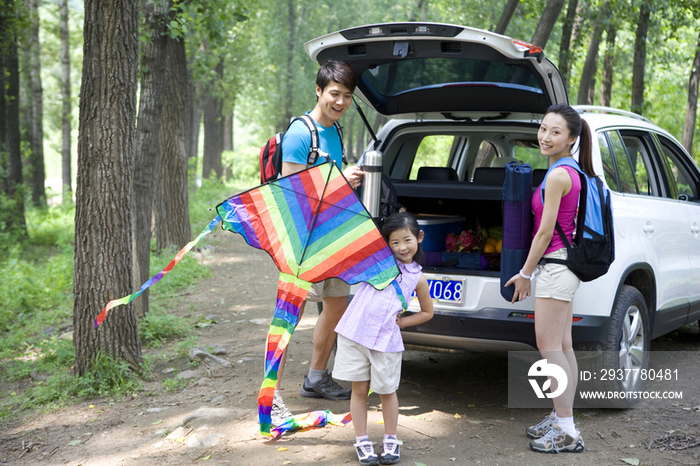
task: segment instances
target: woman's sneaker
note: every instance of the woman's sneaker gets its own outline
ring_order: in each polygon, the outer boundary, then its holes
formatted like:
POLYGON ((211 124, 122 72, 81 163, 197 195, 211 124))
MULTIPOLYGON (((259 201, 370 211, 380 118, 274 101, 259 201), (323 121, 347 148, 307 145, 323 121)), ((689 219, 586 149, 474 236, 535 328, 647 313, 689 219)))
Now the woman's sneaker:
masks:
POLYGON ((289 409, 284 401, 280 395, 276 395, 273 397, 273 401, 271 413, 271 424, 274 426, 279 426, 285 423, 288 418, 293 416, 292 412, 289 409))
POLYGON ((526 433, 529 438, 536 439, 542 438, 550 429, 555 419, 555 414, 552 412, 546 416, 541 422, 533 426, 526 427, 526 433))
POLYGON ((555 422, 551 428, 542 438, 530 441, 530 445, 531 449, 538 452, 549 453, 574 452, 575 453, 582 452, 585 446, 580 432, 577 428, 575 437, 572 437, 568 434, 562 431, 555 422))
POLYGON ((381 462, 386 465, 400 463, 400 446, 404 443, 396 438, 390 438, 383 441, 383 450, 381 456, 381 462))
POLYGON ((358 457, 360 465, 367 466, 375 466, 379 465, 379 459, 374 450, 373 444, 370 439, 366 439, 354 444, 358 457))

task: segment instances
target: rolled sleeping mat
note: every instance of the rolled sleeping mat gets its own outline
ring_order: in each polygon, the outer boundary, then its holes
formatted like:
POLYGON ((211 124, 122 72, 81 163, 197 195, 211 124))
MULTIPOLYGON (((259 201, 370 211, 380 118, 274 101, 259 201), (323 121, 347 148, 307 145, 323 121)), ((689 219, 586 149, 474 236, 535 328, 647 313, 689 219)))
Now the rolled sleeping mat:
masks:
POLYGON ((514 162, 510 162, 505 165, 506 174, 503 189, 503 239, 500 263, 501 295, 508 301, 512 301, 515 289, 514 285, 505 288, 505 283, 521 270, 527 258, 532 240, 532 231, 533 221, 531 209, 532 183, 532 167, 527 164, 518 164, 514 162))

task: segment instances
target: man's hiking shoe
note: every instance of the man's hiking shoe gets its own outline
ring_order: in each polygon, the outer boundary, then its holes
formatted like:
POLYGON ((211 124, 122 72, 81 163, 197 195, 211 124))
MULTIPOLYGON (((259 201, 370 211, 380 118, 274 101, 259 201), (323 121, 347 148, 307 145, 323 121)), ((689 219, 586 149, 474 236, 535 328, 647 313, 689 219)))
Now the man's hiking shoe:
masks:
POLYGON ((526 433, 529 438, 536 439, 542 438, 546 433, 550 430, 555 418, 554 412, 553 412, 545 416, 544 420, 534 426, 530 426, 526 428, 526 433))
POLYGON ((284 424, 288 418, 293 416, 293 415, 286 405, 284 401, 280 395, 276 395, 273 397, 273 401, 271 413, 271 424, 274 426, 278 426, 284 424))
POLYGON ((379 465, 379 459, 374 450, 373 444, 370 439, 366 439, 354 444, 358 457, 360 465, 367 466, 374 466, 379 465))
POLYGON ((561 430, 557 424, 552 424, 551 428, 542 438, 530 441, 530 446, 532 450, 543 453, 582 452, 584 449, 584 442, 580 432, 577 428, 576 436, 572 438, 571 436, 561 430))
POLYGON ((383 450, 381 456, 381 463, 385 465, 395 464, 400 462, 400 446, 404 443, 396 438, 389 438, 383 441, 383 450))
POLYGON ((326 370, 322 379, 315 384, 311 384, 306 377, 300 391, 301 396, 309 398, 324 398, 330 400, 349 400, 351 397, 351 389, 345 389, 331 378, 326 370))

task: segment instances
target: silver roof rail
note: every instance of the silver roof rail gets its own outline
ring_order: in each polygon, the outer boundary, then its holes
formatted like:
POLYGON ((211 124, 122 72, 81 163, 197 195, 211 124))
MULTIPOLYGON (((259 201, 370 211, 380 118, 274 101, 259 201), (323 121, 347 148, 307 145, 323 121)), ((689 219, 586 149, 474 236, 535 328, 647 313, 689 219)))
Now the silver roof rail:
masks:
POLYGON ((572 107, 579 113, 605 113, 623 116, 625 116, 653 124, 651 121, 639 114, 632 112, 609 107, 602 106, 586 105, 576 105, 572 107))

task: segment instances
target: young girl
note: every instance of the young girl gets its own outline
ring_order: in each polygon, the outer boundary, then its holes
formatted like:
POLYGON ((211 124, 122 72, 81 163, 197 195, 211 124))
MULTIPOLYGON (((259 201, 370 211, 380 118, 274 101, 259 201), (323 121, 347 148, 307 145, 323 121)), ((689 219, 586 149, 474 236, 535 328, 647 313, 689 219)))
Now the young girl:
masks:
MULTIPOLYGON (((572 167, 562 166, 554 169, 546 178, 546 185, 535 190, 531 202, 535 218, 533 239, 529 253, 523 268, 505 284, 515 284, 514 302, 525 299, 530 295, 531 287, 530 279, 537 269, 535 300, 535 333, 538 350, 547 361, 558 365, 567 372, 568 384, 563 394, 553 399, 554 409, 543 421, 526 429, 526 434, 532 439, 530 446, 534 451, 551 453, 584 451, 584 441, 573 420, 573 405, 578 375, 578 368, 572 345, 572 300, 580 282, 576 275, 564 265, 553 263, 541 263, 542 258, 566 259, 567 252, 563 242, 554 230, 557 221, 570 242, 573 238, 578 199, 581 188, 579 175, 572 167), (540 188, 544 188, 544 205, 541 200, 540 188)), ((573 145, 579 138, 579 165, 587 175, 594 177, 591 150, 591 133, 587 124, 572 107, 564 104, 556 104, 548 108, 539 128, 538 139, 542 155, 548 157, 550 165, 562 158, 571 158, 573 145)))
POLYGON ((397 259, 401 275, 396 279, 406 300, 410 300, 412 293, 416 292, 420 306, 420 312, 401 317, 402 304, 394 286, 389 286, 380 292, 367 283, 363 283, 335 329, 338 335, 337 350, 333 374, 333 378, 353 382, 350 409, 356 436, 355 448, 361 465, 379 465, 379 459, 367 434, 367 396, 370 388, 380 396, 385 429, 381 458, 382 464, 394 464, 399 462, 401 441, 397 439, 398 409, 397 391, 400 380, 402 353, 404 349, 400 328, 418 325, 431 319, 433 315, 433 306, 427 281, 419 264, 423 259, 422 241, 424 236, 415 218, 406 212, 393 215, 386 220, 383 229, 383 235, 397 259))

